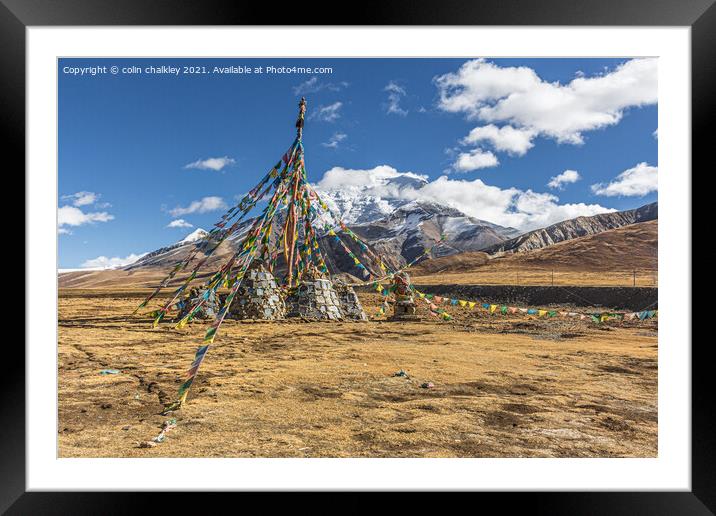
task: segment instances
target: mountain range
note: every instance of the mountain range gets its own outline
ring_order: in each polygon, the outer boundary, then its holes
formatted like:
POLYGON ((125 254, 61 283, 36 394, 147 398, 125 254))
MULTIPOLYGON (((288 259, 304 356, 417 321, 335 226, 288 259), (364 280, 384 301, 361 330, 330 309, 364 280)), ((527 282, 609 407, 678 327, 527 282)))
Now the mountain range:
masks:
MULTIPOLYGON (((502 226, 469 216, 452 207, 434 202, 410 199, 403 195, 390 195, 406 188, 417 190, 427 182, 423 177, 415 174, 404 174, 398 177, 379 177, 373 185, 342 185, 338 187, 317 188, 318 193, 335 214, 349 226, 355 234, 365 241, 374 255, 378 255, 392 267, 399 267, 413 260, 443 237, 443 241, 433 249, 432 256, 437 258, 483 251, 488 257, 537 250, 561 242, 599 233, 632 224, 658 219, 657 202, 636 209, 571 219, 540 229, 523 233, 514 228, 502 226)), ((204 229, 197 229, 180 241, 145 254, 134 263, 115 271, 77 271, 60 274, 60 286, 78 286, 94 284, 101 278, 108 278, 107 272, 118 278, 127 274, 148 278, 168 272, 173 265, 185 257, 194 249, 196 242, 208 235, 204 229)), ((325 235, 318 239, 330 270, 361 276, 353 261, 332 237, 325 235)), ((205 273, 215 270, 229 255, 234 253, 251 223, 250 219, 241 225, 236 233, 220 245, 203 269, 205 273)), ((351 238, 339 232, 341 241, 369 267, 376 265, 351 238)))
POLYGON ((658 203, 655 202, 635 209, 595 215, 588 217, 579 217, 554 224, 547 227, 531 231, 482 249, 489 254, 521 252, 543 248, 564 241, 595 234, 629 225, 658 219, 658 203))

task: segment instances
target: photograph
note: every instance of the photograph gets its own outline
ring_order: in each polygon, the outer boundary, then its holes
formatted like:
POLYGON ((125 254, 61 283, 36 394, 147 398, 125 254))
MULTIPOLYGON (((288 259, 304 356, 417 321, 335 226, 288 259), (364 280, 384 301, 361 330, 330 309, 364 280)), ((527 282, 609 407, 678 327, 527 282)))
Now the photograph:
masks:
POLYGON ((459 57, 57 57, 57 331, 56 352, 57 402, 57 458, 659 458, 659 297, 659 57, 501 57, 470 55, 459 57))

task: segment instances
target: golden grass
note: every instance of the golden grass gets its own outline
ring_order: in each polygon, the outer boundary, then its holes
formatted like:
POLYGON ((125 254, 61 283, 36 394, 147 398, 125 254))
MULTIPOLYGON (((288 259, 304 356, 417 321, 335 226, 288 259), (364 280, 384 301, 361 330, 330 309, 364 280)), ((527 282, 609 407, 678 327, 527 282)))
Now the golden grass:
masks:
POLYGON ((492 263, 468 272, 438 272, 427 275, 420 275, 420 271, 415 271, 419 274, 410 277, 415 284, 435 284, 518 285, 547 286, 551 285, 560 286, 625 286, 658 287, 658 275, 656 270, 618 271, 593 271, 537 268, 532 267, 503 265, 499 263, 492 263))
MULTIPOLYGON (((227 320, 210 350, 185 407, 175 413, 179 426, 168 433, 165 442, 148 449, 138 445, 156 436, 167 417, 159 415, 164 402, 171 401, 207 325, 198 322, 179 332, 168 325, 152 331, 146 318, 128 316, 141 299, 136 293, 102 298, 96 291, 94 296, 64 296, 59 299, 59 456, 66 457, 652 457, 657 455, 657 345, 656 322, 594 324, 571 320, 538 320, 525 316, 492 316, 455 307, 452 323, 439 322, 422 312, 425 320, 408 323, 373 322, 331 323, 248 323, 227 320), (117 368, 122 374, 102 376, 100 369, 117 368), (399 368, 408 372, 410 379, 392 376, 399 368), (420 388, 422 382, 433 382, 434 388, 420 388)), ((378 295, 361 295, 369 314, 376 311, 378 295)))

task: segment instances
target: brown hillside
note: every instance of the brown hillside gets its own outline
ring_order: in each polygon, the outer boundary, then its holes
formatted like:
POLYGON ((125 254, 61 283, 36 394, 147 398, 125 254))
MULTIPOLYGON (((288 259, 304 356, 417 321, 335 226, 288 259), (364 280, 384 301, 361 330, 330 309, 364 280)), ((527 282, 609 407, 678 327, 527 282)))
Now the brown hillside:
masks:
POLYGON ((411 270, 411 274, 416 275, 421 275, 435 274, 443 272, 466 272, 485 265, 491 260, 488 254, 480 251, 474 252, 465 252, 453 255, 450 255, 424 261, 415 266, 411 270))
MULTIPOLYGON (((62 289, 68 288, 75 289, 105 289, 109 288, 117 289, 152 288, 157 286, 166 276, 169 271, 155 268, 138 271, 114 270, 90 271, 77 271, 60 274, 58 278, 58 287, 62 289)), ((179 285, 188 274, 183 274, 172 282, 170 286, 179 285)))
MULTIPOLYGON (((652 271, 657 270, 658 232, 658 221, 653 220, 559 243, 541 249, 491 258, 484 252, 466 252, 425 261, 412 268, 410 272, 416 283, 492 283, 539 284, 552 282, 551 270, 560 271, 554 284, 628 284, 632 279, 631 270, 652 271), (530 278, 528 272, 535 272, 539 277, 530 278)), ((59 278, 59 288, 93 288, 151 288, 163 279, 167 271, 161 267, 131 271, 118 270, 63 273, 59 278)), ((637 277, 637 284, 652 286, 656 283, 655 273, 637 277)))
POLYGON ((484 262, 484 253, 464 253, 424 262, 412 270, 413 281, 418 284, 507 284, 530 285, 622 285, 657 286, 658 246, 658 221, 653 220, 559 243, 544 248, 492 258, 484 262))
POLYGON ((658 243, 658 220, 635 224, 612 230, 555 244, 551 246, 524 253, 510 255, 494 261, 509 265, 539 266, 578 270, 649 269, 657 269, 658 243))

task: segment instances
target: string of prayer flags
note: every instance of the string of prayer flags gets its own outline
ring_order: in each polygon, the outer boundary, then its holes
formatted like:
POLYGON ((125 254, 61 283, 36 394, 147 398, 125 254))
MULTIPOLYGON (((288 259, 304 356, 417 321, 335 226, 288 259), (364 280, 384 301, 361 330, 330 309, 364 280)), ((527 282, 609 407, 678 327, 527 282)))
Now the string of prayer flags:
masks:
POLYGON ((523 313, 529 315, 533 315, 539 318, 568 317, 583 320, 590 320, 596 323, 602 323, 613 319, 620 320, 645 320, 658 316, 658 310, 646 310, 635 312, 603 312, 586 314, 570 311, 562 311, 501 305, 482 302, 452 298, 421 292, 411 284, 411 289, 422 299, 429 303, 429 309, 433 315, 438 315, 438 308, 436 304, 449 304, 453 306, 467 307, 472 310, 479 306, 491 314, 498 313, 502 315, 523 313))
MULTIPOLYGON (((248 230, 244 231, 233 255, 204 284, 203 295, 193 299, 185 316, 178 322, 177 327, 182 327, 192 320, 199 309, 221 286, 230 289, 215 320, 207 330, 183 382, 179 388, 177 401, 167 406, 166 411, 177 410, 184 402, 210 346, 214 341, 251 263, 257 258, 270 260, 272 270, 279 255, 283 253, 287 266, 286 280, 288 287, 300 284, 304 275, 314 265, 324 272, 328 270, 322 255, 313 224, 320 213, 316 207, 328 212, 328 207, 308 184, 302 135, 306 106, 304 98, 299 105, 299 116, 296 124, 297 136, 282 158, 237 205, 230 208, 213 227, 205 241, 200 242, 188 258, 178 263, 160 285, 139 307, 144 306, 201 252, 205 254, 195 265, 192 272, 175 291, 171 301, 155 314, 155 324, 159 324, 169 309, 176 305, 191 281, 195 279, 200 268, 222 242, 247 226, 242 221, 263 198, 270 196, 267 204, 260 214, 252 219, 248 230), (286 214, 276 232, 272 231, 276 214, 284 209, 286 214)), ((372 277, 368 268, 341 240, 341 247, 348 252, 355 266, 367 277, 372 277)), ((369 251, 368 247, 346 228, 346 233, 355 241, 363 252, 369 251)), ((387 299, 381 308, 384 314, 387 305, 387 299)), ((390 292, 381 285, 375 287, 390 292)))

